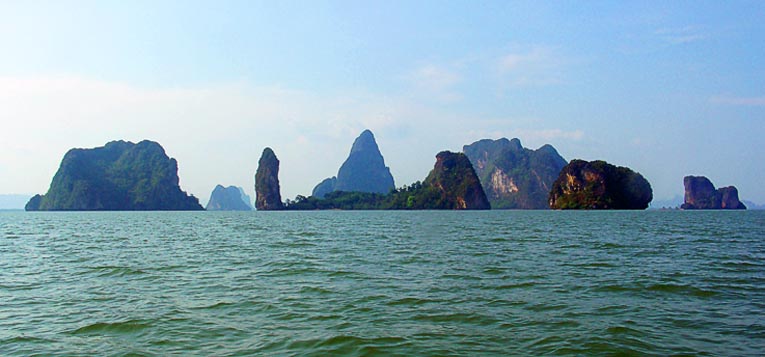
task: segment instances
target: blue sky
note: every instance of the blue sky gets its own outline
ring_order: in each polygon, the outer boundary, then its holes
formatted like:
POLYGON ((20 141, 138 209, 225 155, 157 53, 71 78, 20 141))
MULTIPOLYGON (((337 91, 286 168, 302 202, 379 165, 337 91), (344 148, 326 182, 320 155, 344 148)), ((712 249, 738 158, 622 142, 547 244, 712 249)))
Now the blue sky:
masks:
POLYGON ((398 186, 425 178, 439 150, 455 150, 482 138, 517 137, 531 149, 550 142, 567 159, 601 159, 640 171, 652 184, 656 200, 681 195, 683 175, 707 175, 717 186, 736 185, 742 198, 765 203, 763 186, 765 115, 765 3, 759 1, 705 2, 515 2, 387 1, 383 2, 129 1, 0 1, 0 193, 45 193, 64 153, 71 147, 97 147, 111 140, 157 140, 180 164, 181 187, 205 201, 216 184, 239 185, 251 193, 257 161, 264 146, 272 147, 282 162, 281 175, 283 198, 309 193, 316 183, 336 173, 356 136, 365 128, 373 130, 398 186))

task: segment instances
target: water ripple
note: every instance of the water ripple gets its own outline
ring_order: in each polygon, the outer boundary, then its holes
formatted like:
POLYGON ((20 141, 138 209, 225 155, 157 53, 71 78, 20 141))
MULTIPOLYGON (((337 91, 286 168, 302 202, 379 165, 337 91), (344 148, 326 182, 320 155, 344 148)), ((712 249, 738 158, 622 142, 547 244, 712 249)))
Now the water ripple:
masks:
POLYGON ((615 212, 494 211, 485 212, 207 212, 0 213, 0 356, 55 356, 106 354, 146 356, 342 355, 443 356, 486 355, 761 355, 765 341, 765 215, 761 212, 615 212))

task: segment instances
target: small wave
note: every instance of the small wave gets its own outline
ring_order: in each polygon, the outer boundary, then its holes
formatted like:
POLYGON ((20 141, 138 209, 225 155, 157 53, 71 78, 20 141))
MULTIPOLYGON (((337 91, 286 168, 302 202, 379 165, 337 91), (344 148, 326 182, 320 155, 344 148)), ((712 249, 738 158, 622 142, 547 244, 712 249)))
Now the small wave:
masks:
POLYGON ((337 335, 326 338, 304 340, 292 342, 286 345, 286 350, 299 351, 313 350, 322 355, 367 355, 381 352, 390 347, 399 347, 407 343, 406 338, 393 336, 389 337, 363 338, 351 335, 337 335))
POLYGON ((4 344, 9 343, 49 343, 53 342, 53 340, 42 338, 31 336, 27 336, 21 335, 23 336, 16 336, 5 339, 0 342, 0 343, 4 344))
POLYGON ((98 267, 88 267, 89 271, 94 273, 100 277, 117 277, 137 275, 142 275, 147 273, 142 270, 129 267, 115 266, 100 266, 98 267))
POLYGON ((599 287, 595 289, 596 291, 607 292, 652 292, 667 293, 689 295, 699 297, 709 297, 718 295, 718 292, 704 289, 688 285, 674 284, 652 284, 647 286, 639 285, 608 285, 599 287))
POLYGON ((497 286, 491 289, 504 290, 526 288, 535 286, 538 283, 534 282, 523 282, 521 283, 509 284, 505 284, 497 286))
POLYGON ((314 286, 305 286, 300 288, 299 293, 304 294, 310 294, 327 295, 332 294, 335 292, 333 291, 322 287, 314 286))
POLYGON ((568 307, 567 305, 559 304, 554 305, 544 304, 537 304, 526 307, 527 310, 535 311, 536 312, 545 311, 560 310, 564 309, 568 307))
POLYGON ((72 331, 73 334, 87 334, 110 333, 131 333, 140 331, 150 327, 150 324, 136 320, 126 320, 128 321, 116 322, 99 322, 84 326, 72 331))
POLYGON ((709 297, 714 296, 718 294, 717 292, 703 289, 688 285, 664 284, 654 284, 647 287, 647 291, 669 292, 667 293, 685 294, 700 297, 709 297))
POLYGON ((409 297, 398 299, 391 301, 387 302, 386 305, 391 306, 399 306, 403 305, 410 306, 421 306, 430 303, 436 302, 436 301, 428 299, 415 298, 409 297))
POLYGON ((496 318, 485 315, 474 313, 445 313, 443 314, 420 314, 413 317, 414 320, 434 322, 437 323, 461 323, 481 325, 490 325, 499 321, 496 318))
POLYGON ((232 302, 220 301, 222 302, 217 302, 213 304, 209 305, 196 307, 192 307, 191 309, 210 310, 223 309, 237 305, 236 303, 232 302))

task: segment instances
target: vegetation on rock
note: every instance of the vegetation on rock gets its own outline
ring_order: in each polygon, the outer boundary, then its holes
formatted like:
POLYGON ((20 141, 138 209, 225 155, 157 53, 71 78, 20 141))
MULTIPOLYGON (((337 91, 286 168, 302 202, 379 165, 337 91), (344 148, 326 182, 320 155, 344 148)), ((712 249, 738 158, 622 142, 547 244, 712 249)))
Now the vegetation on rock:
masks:
POLYGON ((510 140, 504 138, 497 140, 483 139, 468 145, 463 146, 463 151, 469 158, 481 182, 483 188, 493 209, 549 209, 548 198, 552 185, 566 162, 551 145, 545 145, 536 150, 532 150, 522 147, 520 140, 516 138, 510 140))
POLYGON ((203 210, 196 198, 188 195, 180 189, 176 160, 168 157, 163 149, 158 143, 144 140, 136 144, 124 141, 111 142, 102 147, 90 149, 73 149, 66 153, 47 193, 34 196, 26 206, 26 210, 33 211, 38 210, 203 210))
POLYGON ((549 195, 549 202, 550 208, 557 209, 646 209, 653 196, 650 184, 643 176, 625 167, 618 167, 602 161, 595 161, 573 160, 565 166, 556 180, 549 195))
POLYGON ((421 210, 425 209, 458 210, 489 209, 490 206, 474 170, 467 157, 461 153, 442 152, 437 155, 436 164, 424 182, 419 182, 390 191, 387 195, 378 193, 337 191, 329 193, 322 198, 299 196, 293 201, 287 200, 286 209, 295 210, 324 210, 329 209, 352 210, 421 210))

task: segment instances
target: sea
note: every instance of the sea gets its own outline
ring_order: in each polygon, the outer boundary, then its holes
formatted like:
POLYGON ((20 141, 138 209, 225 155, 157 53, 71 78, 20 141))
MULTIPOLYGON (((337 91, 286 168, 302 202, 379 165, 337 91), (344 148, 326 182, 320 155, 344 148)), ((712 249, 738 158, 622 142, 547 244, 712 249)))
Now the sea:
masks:
POLYGON ((477 356, 533 355, 762 356, 765 352, 765 211, 317 211, 305 212, 0 212, 0 355, 5 356, 477 356))

